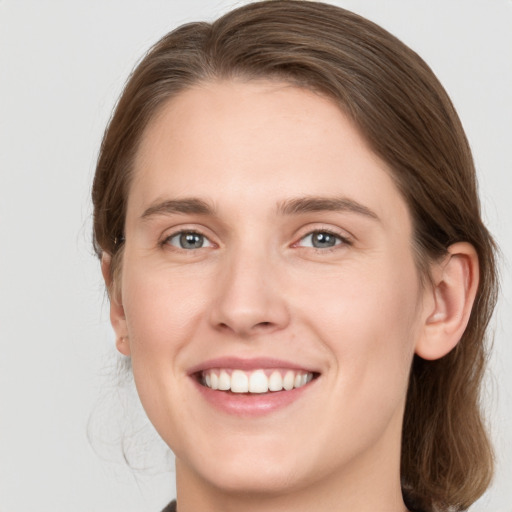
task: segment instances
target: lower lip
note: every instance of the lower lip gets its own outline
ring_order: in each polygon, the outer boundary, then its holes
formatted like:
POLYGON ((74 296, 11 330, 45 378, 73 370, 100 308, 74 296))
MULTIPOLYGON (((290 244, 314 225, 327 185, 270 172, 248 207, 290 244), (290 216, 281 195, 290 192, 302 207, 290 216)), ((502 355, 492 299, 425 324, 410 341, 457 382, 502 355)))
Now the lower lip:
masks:
POLYGON ((246 417, 254 417, 267 415, 284 408, 296 401, 313 386, 317 379, 313 380, 304 386, 287 391, 270 392, 261 394, 237 393, 222 391, 217 391, 202 385, 194 378, 194 382, 199 391, 209 404, 222 411, 231 415, 246 417))

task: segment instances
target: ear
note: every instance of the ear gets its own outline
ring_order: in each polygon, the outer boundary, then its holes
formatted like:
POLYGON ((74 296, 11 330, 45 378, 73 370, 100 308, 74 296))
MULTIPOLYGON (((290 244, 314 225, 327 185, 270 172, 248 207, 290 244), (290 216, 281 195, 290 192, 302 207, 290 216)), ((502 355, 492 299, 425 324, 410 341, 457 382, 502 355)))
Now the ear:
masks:
POLYGON ((113 281, 113 277, 111 269, 111 255, 107 253, 103 252, 101 260, 101 268, 104 280, 109 294, 110 304, 110 321, 116 336, 116 346, 119 352, 126 356, 130 356, 130 350, 126 320, 121 300, 121 296, 119 288, 113 281))
POLYGON ((429 289, 430 300, 425 300, 426 309, 426 317, 422 333, 416 345, 416 354, 424 359, 430 360, 439 359, 451 351, 459 342, 467 326, 478 287, 479 279, 479 267, 478 256, 473 246, 465 241, 451 245, 448 249, 448 253, 442 261, 434 264, 431 270, 433 284, 429 289))

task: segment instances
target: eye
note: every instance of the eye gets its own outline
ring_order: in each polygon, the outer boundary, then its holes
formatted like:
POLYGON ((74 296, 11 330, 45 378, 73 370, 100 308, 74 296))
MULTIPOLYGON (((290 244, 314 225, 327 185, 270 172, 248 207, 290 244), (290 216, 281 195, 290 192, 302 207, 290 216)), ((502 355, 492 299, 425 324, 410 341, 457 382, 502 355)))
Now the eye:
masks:
POLYGON ((323 230, 317 230, 319 231, 314 231, 308 234, 299 241, 297 245, 304 247, 310 247, 318 249, 327 249, 343 243, 347 244, 349 241, 339 235, 323 230))
POLYGON ((213 245, 208 238, 201 234, 197 232, 193 231, 181 231, 170 236, 164 240, 164 244, 167 244, 180 249, 187 250, 199 249, 207 247, 212 247, 213 245))

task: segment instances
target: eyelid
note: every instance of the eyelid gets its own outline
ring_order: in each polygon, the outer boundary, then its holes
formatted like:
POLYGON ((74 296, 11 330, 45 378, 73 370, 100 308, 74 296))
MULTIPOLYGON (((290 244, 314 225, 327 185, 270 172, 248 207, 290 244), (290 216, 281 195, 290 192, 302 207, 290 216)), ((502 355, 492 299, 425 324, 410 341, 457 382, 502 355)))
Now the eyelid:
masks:
MULTIPOLYGON (((318 225, 309 225, 301 228, 299 236, 295 237, 295 242, 291 244, 291 247, 297 247, 312 248, 324 252, 329 249, 334 249, 340 246, 349 246, 354 243, 355 237, 346 231, 332 226, 318 225), (301 246, 300 244, 306 237, 311 236, 316 233, 325 233, 336 237, 338 241, 334 246, 330 247, 320 248, 301 246)), ((203 227, 180 225, 166 230, 160 238, 158 243, 161 247, 168 246, 181 251, 191 252, 193 249, 184 249, 169 243, 169 240, 184 233, 198 234, 203 237, 207 241, 209 245, 197 249, 205 249, 213 247, 219 247, 219 244, 214 241, 212 235, 207 233, 209 230, 203 227)))
MULTIPOLYGON (((340 240, 341 243, 337 243, 329 249, 334 249, 339 246, 342 245, 348 246, 354 244, 355 237, 346 231, 341 229, 330 226, 320 225, 313 226, 309 225, 301 230, 301 234, 296 238, 297 241, 292 244, 292 247, 302 247, 298 244, 307 237, 312 235, 315 233, 325 233, 333 236, 340 240)), ((318 250, 325 251, 327 248, 313 248, 318 250)))
POLYGON ((340 245, 345 242, 338 235, 330 233, 323 231, 320 232, 314 232, 310 233, 303 237, 297 242, 297 246, 302 247, 307 247, 315 249, 328 249, 333 248, 340 245), (334 245, 323 247, 315 247, 313 243, 313 237, 319 233, 326 234, 333 237, 335 241, 334 245), (306 239, 311 239, 311 245, 301 245, 306 239))
POLYGON ((219 246, 212 239, 213 237, 205 233, 206 229, 194 227, 180 226, 181 227, 176 227, 166 230, 159 240, 158 245, 162 247, 167 246, 177 250, 182 251, 191 252, 193 249, 184 249, 177 246, 169 243, 171 239, 185 233, 196 234, 202 236, 210 245, 196 249, 194 250, 210 248, 219 246))

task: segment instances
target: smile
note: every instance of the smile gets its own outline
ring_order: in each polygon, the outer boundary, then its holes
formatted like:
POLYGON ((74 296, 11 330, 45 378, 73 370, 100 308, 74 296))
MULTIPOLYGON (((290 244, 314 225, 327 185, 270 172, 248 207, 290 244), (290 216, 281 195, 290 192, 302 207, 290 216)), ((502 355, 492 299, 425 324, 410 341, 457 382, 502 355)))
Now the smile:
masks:
POLYGON ((283 369, 258 369, 251 371, 246 371, 239 369, 220 369, 216 368, 202 371, 200 375, 200 384, 213 390, 225 391, 229 391, 233 393, 248 393, 261 394, 271 392, 287 391, 304 386, 314 379, 314 373, 301 370, 283 369))
POLYGON ((228 357, 221 357, 203 362, 189 369, 189 375, 197 390, 205 401, 215 409, 232 417, 247 418, 263 417, 288 407, 314 391, 321 376, 321 372, 314 368, 295 362, 265 357, 250 358, 228 357))

